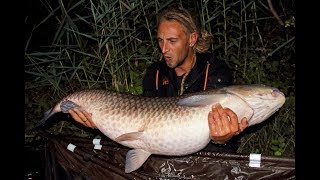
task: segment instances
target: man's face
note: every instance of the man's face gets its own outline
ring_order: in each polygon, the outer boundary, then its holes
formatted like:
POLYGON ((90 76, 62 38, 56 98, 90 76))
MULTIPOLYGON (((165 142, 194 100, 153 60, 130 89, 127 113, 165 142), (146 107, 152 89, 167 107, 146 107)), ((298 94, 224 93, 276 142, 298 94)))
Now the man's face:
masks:
POLYGON ((159 45, 161 49, 164 59, 166 63, 170 68, 174 68, 181 65, 184 61, 188 55, 190 50, 189 41, 189 36, 186 32, 184 28, 179 22, 175 21, 164 21, 159 24, 158 28, 158 32, 157 36, 159 45))

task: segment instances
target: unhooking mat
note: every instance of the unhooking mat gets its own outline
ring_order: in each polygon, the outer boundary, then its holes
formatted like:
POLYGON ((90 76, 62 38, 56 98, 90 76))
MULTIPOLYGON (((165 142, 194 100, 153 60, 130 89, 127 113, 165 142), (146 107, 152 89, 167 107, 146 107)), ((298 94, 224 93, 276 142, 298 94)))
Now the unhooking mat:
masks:
POLYGON ((237 179, 241 180, 248 179, 295 179, 295 160, 292 158, 265 156, 257 154, 237 154, 201 151, 190 155, 179 157, 175 157, 155 155, 151 155, 145 163, 137 170, 127 174, 124 172, 125 158, 128 148, 114 142, 107 138, 97 139, 93 139, 78 137, 71 137, 46 134, 45 137, 46 141, 45 148, 45 175, 47 180, 76 179, 86 179, 90 180, 99 179, 115 180, 132 179, 193 179, 237 179))

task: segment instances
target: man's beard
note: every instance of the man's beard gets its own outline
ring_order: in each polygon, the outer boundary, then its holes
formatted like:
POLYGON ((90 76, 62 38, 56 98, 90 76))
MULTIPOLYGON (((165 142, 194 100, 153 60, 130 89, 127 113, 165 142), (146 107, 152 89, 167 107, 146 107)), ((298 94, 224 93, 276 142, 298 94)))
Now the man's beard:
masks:
POLYGON ((181 61, 176 61, 177 63, 176 65, 175 62, 169 61, 170 62, 166 62, 167 66, 170 68, 174 68, 178 67, 184 63, 187 57, 186 55, 183 59, 182 57, 183 60, 182 61, 180 60, 181 61))
POLYGON ((166 62, 166 63, 169 68, 174 68, 178 66, 170 62, 166 62))

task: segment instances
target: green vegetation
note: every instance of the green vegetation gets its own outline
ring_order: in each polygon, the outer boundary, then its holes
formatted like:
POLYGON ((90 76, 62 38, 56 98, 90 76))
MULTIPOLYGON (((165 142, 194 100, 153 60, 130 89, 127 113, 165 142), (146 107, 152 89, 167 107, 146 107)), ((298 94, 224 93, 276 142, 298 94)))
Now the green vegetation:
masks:
MULTIPOLYGON (((267 1, 241 0, 203 0, 170 1, 154 0, 140 0, 116 1, 112 0, 68 1, 59 0, 51 1, 45 0, 40 2, 40 7, 36 13, 27 17, 25 21, 29 29, 25 42, 25 107, 26 143, 33 141, 40 137, 29 131, 42 117, 43 113, 47 110, 58 100, 65 95, 79 89, 101 88, 136 94, 140 94, 142 90, 141 84, 143 75, 147 66, 151 63, 160 59, 156 39, 157 13, 173 3, 178 3, 189 9, 198 13, 201 25, 214 35, 214 43, 211 50, 220 58, 226 61, 234 73, 234 84, 249 84, 260 83, 277 87, 287 95, 287 100, 283 108, 267 121, 252 131, 248 130, 241 136, 239 153, 248 153, 255 152, 270 155, 295 157, 295 22, 294 1, 273 1, 273 8, 280 20, 276 19, 267 1)), ((73 134, 78 136, 87 137, 98 136, 97 132, 81 126, 74 122, 67 116, 62 116, 67 120, 56 122, 47 129, 53 133, 73 134)))

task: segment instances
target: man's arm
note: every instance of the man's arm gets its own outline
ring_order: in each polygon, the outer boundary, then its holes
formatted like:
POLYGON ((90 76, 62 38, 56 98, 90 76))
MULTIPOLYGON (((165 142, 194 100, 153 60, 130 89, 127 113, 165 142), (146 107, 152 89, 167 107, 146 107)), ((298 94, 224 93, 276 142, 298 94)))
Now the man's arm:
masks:
MULTIPOLYGON (((208 121, 210 132, 210 136, 213 141, 219 144, 224 144, 232 138, 233 136, 237 135, 244 130, 248 126, 248 122, 246 118, 241 119, 240 123, 238 123, 238 118, 236 114, 232 110, 228 108, 224 108, 219 104, 215 105, 217 106, 211 108, 213 109, 208 113, 208 121)), ((232 75, 231 71, 225 62, 221 60, 217 59, 211 53, 210 62, 212 65, 209 71, 209 79, 207 88, 221 88, 232 84, 232 75)))
POLYGON ((142 96, 153 97, 159 96, 158 95, 158 93, 156 85, 157 73, 156 65, 154 64, 153 64, 147 68, 146 73, 143 78, 142 84, 143 88, 143 91, 142 96))

